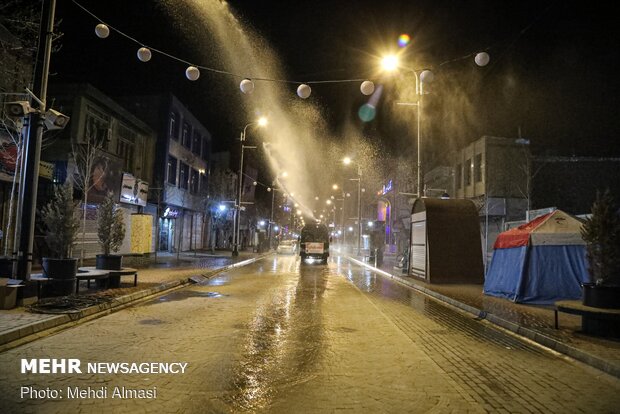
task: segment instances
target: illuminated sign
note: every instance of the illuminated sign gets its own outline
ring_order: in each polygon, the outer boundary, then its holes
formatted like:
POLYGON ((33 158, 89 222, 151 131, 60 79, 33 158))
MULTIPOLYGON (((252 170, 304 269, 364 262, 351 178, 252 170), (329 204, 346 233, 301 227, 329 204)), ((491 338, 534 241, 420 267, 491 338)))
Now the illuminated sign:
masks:
POLYGON ((387 184, 383 185, 382 189, 381 194, 384 195, 391 191, 393 186, 392 180, 389 180, 387 184))
POLYGON ((135 205, 146 206, 148 194, 148 183, 139 179, 128 173, 123 173, 122 182, 120 201, 126 203, 135 205))
POLYGON ((178 209, 167 207, 163 212, 162 216, 164 217, 162 218, 178 218, 180 213, 178 209))

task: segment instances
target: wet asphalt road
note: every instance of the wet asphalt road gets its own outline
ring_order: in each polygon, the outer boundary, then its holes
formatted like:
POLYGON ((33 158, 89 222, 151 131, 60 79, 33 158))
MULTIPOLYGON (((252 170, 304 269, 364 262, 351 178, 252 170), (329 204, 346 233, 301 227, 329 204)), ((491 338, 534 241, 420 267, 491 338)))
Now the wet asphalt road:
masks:
POLYGON ((0 411, 5 412, 314 412, 503 412, 586 413, 617 412, 620 405, 620 381, 612 377, 498 331, 485 321, 480 321, 336 257, 327 265, 301 265, 297 257, 277 256, 225 273, 207 282, 167 294, 162 297, 0 354, 0 366, 10 368, 0 373, 0 411), (189 364, 183 374, 134 373, 120 374, 20 374, 20 358, 80 358, 83 368, 90 362, 181 362, 189 364), (116 386, 132 390, 156 391, 156 398, 120 398, 112 396, 116 386), (107 390, 106 398, 69 398, 69 390, 107 390), (58 390, 58 398, 35 397, 46 390, 58 390), (26 395, 20 399, 21 387, 27 387, 26 395))

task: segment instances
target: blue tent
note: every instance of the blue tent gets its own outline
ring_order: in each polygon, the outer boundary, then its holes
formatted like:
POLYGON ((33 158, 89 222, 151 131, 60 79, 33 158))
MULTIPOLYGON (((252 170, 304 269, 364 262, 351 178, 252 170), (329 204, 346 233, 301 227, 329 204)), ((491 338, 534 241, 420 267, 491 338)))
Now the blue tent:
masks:
POLYGON ((569 214, 556 210, 519 227, 500 234, 495 243, 493 257, 485 279, 484 294, 506 298, 515 302, 537 304, 551 304, 558 300, 571 299, 581 299, 581 284, 588 281, 585 244, 580 234, 581 222, 569 214))

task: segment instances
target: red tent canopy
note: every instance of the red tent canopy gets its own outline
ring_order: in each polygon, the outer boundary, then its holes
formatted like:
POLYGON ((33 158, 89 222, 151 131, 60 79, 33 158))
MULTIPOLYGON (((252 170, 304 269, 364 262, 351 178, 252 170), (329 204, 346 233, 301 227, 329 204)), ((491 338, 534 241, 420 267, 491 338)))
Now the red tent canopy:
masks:
POLYGON ((580 233, 582 222, 576 218, 560 210, 556 210, 552 212, 538 217, 531 221, 516 228, 501 233, 497 238, 494 245, 495 249, 500 249, 520 247, 531 245, 564 245, 585 244, 580 233))
POLYGON ((547 213, 549 214, 542 215, 531 221, 515 228, 509 230, 500 234, 497 238, 494 245, 494 249, 503 248, 508 248, 524 246, 528 245, 530 234, 540 225, 553 213, 547 213))

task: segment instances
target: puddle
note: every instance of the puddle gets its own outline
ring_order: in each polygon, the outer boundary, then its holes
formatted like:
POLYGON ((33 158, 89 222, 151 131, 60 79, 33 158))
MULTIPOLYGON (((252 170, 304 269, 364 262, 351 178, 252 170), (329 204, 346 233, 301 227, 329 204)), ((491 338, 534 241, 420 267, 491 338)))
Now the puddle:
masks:
POLYGON ((159 319, 145 319, 139 321, 139 324, 146 325, 158 325, 165 324, 166 322, 159 319))
POLYGON ((218 298, 228 296, 218 292, 204 291, 185 289, 181 290, 167 294, 156 299, 145 303, 144 306, 148 306, 155 305, 159 303, 164 303, 168 302, 179 301, 192 298, 218 298))

